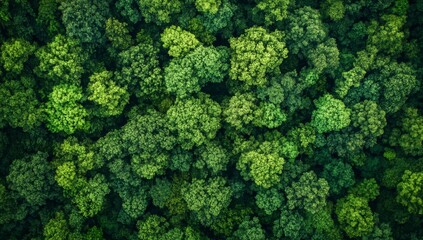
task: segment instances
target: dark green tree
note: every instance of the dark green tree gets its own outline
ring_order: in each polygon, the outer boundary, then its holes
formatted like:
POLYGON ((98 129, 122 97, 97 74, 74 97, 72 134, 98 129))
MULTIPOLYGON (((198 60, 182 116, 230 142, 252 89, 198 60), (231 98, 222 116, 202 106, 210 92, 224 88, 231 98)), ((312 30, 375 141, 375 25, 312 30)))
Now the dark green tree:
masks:
POLYGON ((40 206, 45 205, 47 200, 52 199, 55 195, 55 190, 53 174, 54 174, 53 168, 47 160, 49 154, 41 152, 35 154, 22 159, 18 159, 14 160, 10 167, 9 174, 7 180, 11 189, 15 191, 30 204, 34 206, 40 206))
POLYGON ((128 48, 132 45, 132 39, 128 29, 128 24, 124 22, 120 22, 120 21, 114 18, 109 18, 108 20, 107 18, 105 32, 107 38, 111 43, 113 47, 120 50, 124 50, 128 48))
POLYGON ((23 76, 20 80, 7 80, 0 84, 0 111, 1 115, 0 120, 0 127, 7 123, 13 128, 20 127, 25 131, 29 131, 39 126, 44 119, 41 104, 37 97, 36 90, 36 83, 32 77, 23 76))
POLYGON ((62 12, 62 20, 65 27, 67 35, 70 37, 78 40, 82 43, 100 43, 104 41, 104 26, 109 15, 109 1, 93 0, 78 0, 74 1, 61 1, 60 9, 62 12))
POLYGON ((222 82, 229 68, 228 63, 229 56, 227 50, 224 48, 204 47, 200 46, 184 57, 183 58, 173 59, 165 69, 164 77, 167 91, 175 94, 181 98, 187 97, 190 94, 198 92, 208 83, 217 83, 222 82))
POLYGON ((323 170, 322 177, 328 181, 330 193, 337 194, 341 194, 342 190, 351 187, 355 182, 354 172, 351 166, 347 163, 340 161, 334 161, 325 165, 323 170))
POLYGON ((118 63, 121 69, 116 74, 116 83, 123 86, 127 86, 130 93, 135 92, 138 97, 153 97, 160 93, 164 87, 161 68, 159 68, 159 63, 157 54, 158 50, 153 45, 146 43, 141 43, 126 50, 120 53, 118 57, 118 63))
POLYGON ((145 21, 148 23, 152 22, 158 25, 162 25, 170 23, 173 19, 175 15, 181 12, 183 8, 183 3, 179 0, 163 0, 165 1, 157 0, 148 1, 146 0, 139 0, 138 2, 141 11, 141 15, 143 16, 145 21))
POLYGON ((168 151, 172 149, 175 143, 175 138, 170 131, 172 126, 169 126, 165 115, 153 110, 149 110, 145 115, 135 115, 122 129, 122 141, 124 145, 119 146, 131 156, 131 165, 136 174, 144 178, 151 179, 156 175, 163 174, 165 169, 167 168, 170 156, 168 151))
POLYGON ((303 54, 309 50, 314 48, 318 44, 323 42, 327 36, 327 31, 323 24, 319 11, 308 6, 301 8, 297 9, 291 14, 290 14, 288 19, 289 21, 287 36, 287 40, 288 48, 292 54, 297 54, 300 52, 303 54))
POLYGON ((296 182, 293 182, 291 186, 285 189, 287 201, 287 205, 290 210, 296 208, 303 209, 312 214, 316 213, 318 211, 326 205, 326 199, 329 194, 329 185, 325 179, 321 178, 317 178, 317 175, 312 171, 304 173, 296 182))

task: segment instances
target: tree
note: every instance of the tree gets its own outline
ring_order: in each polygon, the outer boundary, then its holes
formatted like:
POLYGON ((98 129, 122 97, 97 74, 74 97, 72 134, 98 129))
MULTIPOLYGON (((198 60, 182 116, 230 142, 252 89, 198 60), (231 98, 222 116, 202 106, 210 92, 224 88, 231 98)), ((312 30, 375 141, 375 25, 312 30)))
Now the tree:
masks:
POLYGON ((216 132, 220 129, 220 121, 221 109, 218 103, 214 102, 207 94, 200 94, 198 98, 193 97, 183 100, 177 100, 173 106, 167 111, 167 115, 169 123, 169 128, 177 133, 177 140, 183 149, 189 150, 196 146, 200 146, 207 141, 212 139, 216 136, 216 132))
POLYGON ((63 212, 56 212, 54 218, 50 219, 46 225, 44 226, 43 233, 45 239, 52 240, 64 240, 68 239, 68 236, 70 233, 69 227, 63 212))
POLYGON ((284 203, 284 198, 283 194, 277 189, 275 188, 271 188, 267 190, 260 190, 255 197, 255 201, 257 206, 258 207, 264 211, 267 215, 270 215, 282 206, 283 201, 284 203))
POLYGON ((128 87, 129 92, 135 92, 138 97, 146 97, 144 96, 153 97, 162 92, 163 86, 162 75, 157 55, 158 51, 153 45, 146 43, 141 43, 126 50, 120 53, 118 57, 118 63, 120 67, 120 71, 117 72, 116 81, 117 84, 128 87))
POLYGON ((104 25, 109 15, 109 1, 93 0, 77 0, 75 1, 61 1, 60 9, 62 12, 62 20, 65 27, 68 36, 78 40, 82 43, 100 43, 104 41, 104 25))
POLYGON ((402 180, 397 186, 397 190, 398 194, 396 199, 401 205, 405 206, 410 213, 414 214, 423 215, 423 192, 422 188, 423 184, 423 172, 414 172, 406 170, 402 176, 402 180))
POLYGON ((123 144, 122 148, 131 156, 131 165, 136 174, 144 178, 151 179, 156 175, 165 173, 164 171, 168 165, 169 157, 170 159, 169 152, 173 147, 175 143, 175 137, 170 133, 171 128, 168 124, 166 117, 162 114, 154 110, 150 110, 142 115, 135 115, 122 129, 121 135, 123 144))
POLYGON ((200 42, 196 39, 195 35, 189 32, 184 30, 178 26, 172 25, 164 30, 164 31, 161 35, 161 40, 163 43, 163 47, 167 48, 169 49, 168 54, 173 57, 182 57, 189 53, 200 45, 200 42))
POLYGON ((336 90, 336 92, 340 97, 344 97, 348 94, 348 90, 353 86, 357 86, 356 87, 360 86, 360 81, 365 77, 366 71, 359 67, 355 67, 350 70, 342 73, 342 77, 341 80, 336 81, 336 82, 338 86, 336 90))
POLYGON ((375 102, 366 100, 356 104, 352 107, 351 118, 352 126, 359 128, 361 133, 365 136, 371 138, 369 139, 374 139, 380 136, 384 133, 384 128, 386 125, 385 111, 382 110, 375 102))
POLYGON ((250 240, 262 240, 266 239, 265 233, 261 226, 258 218, 255 217, 250 220, 245 220, 239 225, 238 229, 234 232, 233 237, 233 239, 250 240))
POLYGON ((105 136, 104 136, 100 138, 96 141, 95 146, 96 151, 100 157, 106 160, 110 160, 114 158, 118 159, 122 159, 125 155, 123 146, 123 142, 122 137, 120 131, 116 130, 108 132, 105 136))
POLYGON ((375 223, 373 214, 370 208, 366 199, 352 195, 348 195, 348 196, 339 200, 336 205, 336 214, 343 230, 346 232, 349 237, 362 237, 368 235, 372 230, 375 223))
POLYGON ((121 199, 121 203, 122 209, 119 215, 124 216, 124 218, 129 218, 120 222, 125 222, 132 221, 132 219, 136 219, 143 215, 146 209, 148 204, 147 200, 148 196, 148 188, 139 176, 134 171, 129 164, 120 159, 117 159, 108 164, 108 167, 111 173, 110 178, 110 187, 113 191, 117 193, 121 199))
POLYGON ((202 179, 193 179, 191 183, 189 183, 181 189, 181 191, 183 198, 186 202, 189 209, 194 212, 196 216, 202 224, 208 225, 230 204, 232 191, 231 191, 230 187, 226 186, 226 181, 221 177, 214 177, 206 181, 202 179))
POLYGON ((350 165, 341 161, 334 161, 330 163, 325 165, 324 164, 324 169, 322 175, 323 178, 327 180, 329 187, 330 193, 335 194, 341 194, 342 190, 351 187, 355 182, 354 171, 350 165))
POLYGON ((88 85, 88 91, 89 93, 88 100, 93 101, 100 108, 99 112, 100 116, 115 116, 121 114, 125 106, 129 101, 129 94, 126 90, 126 88, 119 87, 113 80, 113 73, 108 71, 103 71, 101 72, 95 73, 90 77, 90 81, 88 85))
POLYGON ((12 128, 21 127, 25 131, 29 131, 40 125, 43 119, 41 104, 37 98, 37 95, 35 89, 35 82, 33 78, 23 76, 20 80, 7 80, 0 84, 0 112, 2 117, 0 117, 0 127, 7 122, 12 128))
POLYGON ((224 105, 223 114, 224 120, 237 130, 241 130, 243 129, 254 120, 254 113, 257 108, 255 104, 255 96, 249 93, 243 94, 237 93, 230 98, 228 102, 224 105))
POLYGON ((182 58, 174 59, 170 62, 169 66, 165 68, 165 82, 167 91, 174 93, 180 98, 184 98, 193 93, 199 92, 206 83, 218 83, 223 81, 224 77, 227 73, 228 67, 229 67, 227 62, 229 57, 225 48, 203 47, 198 47, 192 52, 182 58))
POLYGON ((253 14, 263 14, 264 16, 264 22, 266 26, 272 25, 281 21, 287 18, 288 14, 288 9, 290 2, 290 0, 278 0, 274 1, 268 0, 260 0, 257 4, 253 9, 253 14))
POLYGON ((297 146, 300 153, 306 152, 311 149, 316 140, 316 133, 314 128, 309 124, 300 124, 300 126, 291 129, 288 133, 288 138, 297 146))
POLYGON ((22 39, 14 39, 16 40, 11 40, 3 43, 0 48, 1 52, 1 57, 0 62, 2 63, 5 70, 13 73, 20 74, 24 68, 25 63, 31 55, 35 52, 36 48, 35 46, 31 44, 27 41, 22 39))
POLYGON ((138 239, 145 240, 168 239, 175 239, 180 240, 185 239, 192 240, 197 239, 201 239, 202 237, 198 231, 189 226, 187 227, 176 227, 172 228, 172 226, 167 222, 165 218, 157 215, 148 215, 145 219, 138 221, 137 225, 139 230, 138 235, 138 239))
POLYGON ((198 11, 201 12, 211 14, 215 14, 217 13, 222 2, 222 0, 195 0, 195 5, 198 11))
POLYGON ((48 80, 47 85, 53 85, 59 83, 68 83, 79 84, 81 76, 85 72, 83 66, 84 63, 88 56, 83 50, 77 41, 64 37, 66 36, 58 35, 54 37, 53 41, 48 44, 37 51, 36 55, 39 60, 39 64, 35 69, 35 71, 39 77, 44 78, 48 80))
POLYGON ((172 185, 170 181, 160 179, 156 179, 155 184, 151 187, 150 192, 152 199, 154 205, 161 208, 165 207, 171 197, 172 191, 172 185))
POLYGON ((346 10, 343 1, 337 0, 326 0, 322 3, 322 7, 325 13, 330 19, 334 21, 338 21, 344 18, 345 12, 346 10))
MULTIPOLYGON (((192 162, 194 158, 194 154, 191 151, 185 150, 180 147, 177 147, 172 150, 171 157, 170 169, 175 170, 177 170, 183 172, 187 172, 190 170, 192 162)), ((199 164, 202 166, 204 165, 199 164)))
POLYGON ((337 87, 335 91, 342 98, 346 96, 349 90, 352 86, 356 87, 360 87, 362 81, 365 77, 368 70, 374 65, 376 57, 378 50, 373 46, 367 46, 364 50, 357 52, 357 55, 353 62, 353 66, 350 70, 342 72, 342 78, 336 80, 337 87))
POLYGON ((305 221, 307 226, 312 226, 312 239, 320 240, 327 239, 335 240, 338 239, 343 239, 343 236, 341 232, 337 223, 332 217, 333 213, 333 204, 329 202, 324 208, 319 209, 317 213, 311 214, 307 214, 305 217, 305 221))
POLYGON ((240 172, 244 179, 245 180, 253 180, 256 185, 266 188, 269 188, 276 184, 280 181, 280 175, 282 174, 283 166, 286 160, 278 154, 271 151, 271 144, 268 142, 263 142, 259 147, 259 149, 251 151, 241 154, 236 167, 240 172))
POLYGON ((368 201, 376 200, 377 195, 378 197, 380 193, 379 186, 374 178, 371 179, 365 179, 361 182, 357 184, 348 191, 348 193, 354 195, 354 196, 362 198, 368 201))
POLYGON ((116 8, 119 12, 124 18, 129 20, 130 22, 134 24, 141 20, 141 14, 139 10, 138 4, 138 0, 117 0, 115 4, 116 8))
POLYGON ((92 179, 88 180, 80 190, 78 194, 74 197, 74 201, 77 206, 84 217, 91 217, 95 215, 102 210, 105 200, 106 195, 110 192, 108 185, 104 176, 100 174, 96 174, 92 179))
POLYGON ((211 170, 211 172, 215 174, 220 172, 226 170, 229 159, 229 155, 226 149, 217 142, 216 141, 212 141, 204 144, 198 150, 198 160, 193 164, 197 168, 202 169, 206 168, 211 170))
POLYGON ((59 186, 63 188, 66 193, 66 196, 71 198, 72 202, 77 206, 80 213, 85 217, 92 217, 97 214, 102 210, 106 196, 110 191, 106 178, 100 173, 87 174, 100 167, 104 164, 97 154, 95 154, 89 145, 80 144, 76 138, 70 137, 57 147, 55 155, 55 160, 53 163, 56 168, 56 172, 55 179, 59 186))
POLYGON ((323 25, 319 11, 308 6, 294 10, 293 14, 290 14, 288 19, 289 21, 287 36, 287 42, 289 49, 290 53, 297 54, 301 51, 302 54, 306 55, 305 53, 310 49, 312 49, 318 44, 323 42, 327 36, 327 31, 323 25))
POLYGON ((80 143, 77 138, 73 137, 69 137, 62 142, 55 150, 55 160, 53 163, 56 167, 66 163, 69 163, 75 166, 77 172, 81 174, 85 174, 89 171, 102 167, 104 163, 100 157, 93 151, 92 147, 89 143, 85 142, 80 143))
POLYGON ((384 22, 381 24, 376 23, 378 22, 373 21, 368 29, 369 35, 368 43, 376 47, 378 50, 387 52, 389 54, 396 54, 400 53, 403 48, 403 44, 405 36, 404 32, 400 31, 404 24, 406 16, 399 16, 392 14, 386 14, 381 17, 381 20, 384 22))
POLYGON ((415 71, 409 64, 392 62, 392 63, 385 64, 382 68, 377 80, 381 82, 381 103, 380 105, 386 113, 394 113, 398 111, 407 100, 409 95, 417 90, 420 84, 416 78, 415 71))
POLYGON ((296 240, 305 239, 309 238, 311 233, 311 228, 310 230, 311 225, 307 225, 304 217, 300 215, 297 211, 290 211, 286 208, 283 208, 281 212, 280 217, 274 221, 273 228, 273 233, 274 237, 279 239, 283 237, 296 240))
POLYGON ((48 37, 52 37, 58 34, 63 32, 62 28, 62 24, 60 21, 60 19, 59 2, 58 2, 54 0, 40 0, 38 10, 38 14, 36 20, 37 25, 39 25, 39 27, 43 29, 47 29, 47 35, 48 37))
POLYGON ((386 223, 382 223, 374 227, 373 231, 367 236, 365 236, 364 235, 363 240, 368 240, 372 239, 379 240, 393 240, 392 231, 390 225, 386 223))
POLYGON ((53 170, 48 161, 47 162, 48 153, 38 152, 36 154, 26 157, 23 159, 17 159, 13 161, 10 167, 9 174, 6 179, 9 183, 10 188, 15 191, 29 203, 34 206, 41 206, 47 203, 46 201, 53 198, 55 193, 53 174, 53 170))
POLYGON ((49 96, 49 100, 46 105, 45 111, 47 115, 47 126, 50 131, 55 133, 60 132, 68 134, 72 134, 78 130, 86 130, 89 126, 86 118, 88 114, 86 110, 80 103, 83 97, 81 88, 77 86, 73 85, 65 84, 61 84, 53 87, 53 91, 49 96))
POLYGON ((343 128, 347 127, 350 123, 351 110, 346 107, 344 103, 340 100, 336 99, 330 94, 326 94, 315 101, 317 109, 313 111, 311 123, 316 129, 319 133, 323 133, 333 131, 338 131, 343 128))
POLYGON ((230 38, 230 45, 232 52, 230 75, 231 79, 245 82, 248 85, 263 85, 267 82, 266 75, 277 71, 278 67, 282 64, 283 59, 287 57, 288 51, 285 47, 284 36, 284 32, 276 31, 269 33, 263 27, 253 27, 248 29, 239 38, 230 38))
POLYGON ((177 14, 182 11, 183 3, 179 0, 155 0, 151 1, 143 0, 138 1, 141 13, 147 23, 153 22, 158 25, 163 25, 171 22, 175 14, 177 14))
MULTIPOLYGON (((223 0, 218 9, 216 13, 209 12, 205 12, 200 16, 198 16, 198 20, 207 32, 212 33, 216 33, 219 31, 224 31, 225 38, 229 38, 230 35, 233 28, 234 23, 231 18, 234 16, 235 12, 239 7, 235 4, 227 0, 223 0)), ((212 7, 206 10, 214 10, 212 7)), ((212 0, 218 2, 221 0, 212 0)))
POLYGON ((137 226, 139 230, 138 237, 138 239, 145 240, 151 240, 158 239, 160 235, 164 232, 162 228, 167 227, 167 225, 166 220, 162 217, 155 215, 150 215, 145 220, 137 222, 137 226))
POLYGON ((8 22, 10 19, 9 6, 9 0, 5 0, 7 1, 3 1, 0 6, 0 19, 2 24, 8 22))
POLYGON ((318 211, 326 205, 326 198, 329 194, 329 185, 325 179, 321 178, 318 179, 316 174, 312 171, 302 174, 298 181, 293 182, 291 186, 286 188, 287 205, 289 209, 299 208, 303 209, 312 214, 316 213, 318 211))
POLYGON ((414 156, 419 156, 423 155, 423 149, 422 151, 423 141, 423 117, 416 108, 407 108, 404 110, 404 114, 401 119, 401 124, 399 128, 394 129, 391 136, 390 135, 389 141, 392 146, 398 146, 402 148, 406 154, 414 156))
POLYGON ((310 64, 318 73, 325 72, 331 72, 338 67, 339 63, 339 51, 334 38, 331 38, 326 41, 317 45, 316 49, 310 49, 307 54, 307 58, 310 64))
POLYGON ((279 106, 271 103, 261 102, 254 114, 255 115, 255 119, 253 120, 253 124, 259 127, 275 128, 280 126, 281 124, 287 120, 287 115, 283 112, 279 106))
POLYGON ((107 38, 111 43, 113 47, 118 49, 120 50, 124 50, 128 48, 132 45, 132 39, 128 29, 128 24, 124 22, 120 22, 120 21, 114 18, 108 18, 106 22, 106 26, 105 33, 107 38))

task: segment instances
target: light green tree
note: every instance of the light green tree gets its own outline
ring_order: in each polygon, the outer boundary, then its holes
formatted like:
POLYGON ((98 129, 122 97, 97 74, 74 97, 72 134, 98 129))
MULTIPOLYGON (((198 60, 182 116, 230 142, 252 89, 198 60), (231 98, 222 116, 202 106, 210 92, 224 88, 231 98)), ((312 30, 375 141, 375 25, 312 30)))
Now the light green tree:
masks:
POLYGON ((169 128, 177 133, 177 140, 183 149, 191 149, 195 146, 200 146, 209 140, 213 139, 221 126, 220 120, 221 110, 220 105, 214 101, 206 94, 200 94, 198 99, 193 97, 183 100, 177 100, 175 104, 167 111, 167 115, 169 123, 169 128))
POLYGON ((345 105, 342 101, 335 98, 329 94, 325 94, 325 95, 314 101, 317 109, 312 112, 312 118, 311 123, 316 129, 319 133, 323 133, 333 131, 337 131, 350 125, 351 119, 350 121, 351 110, 345 106, 345 105))
POLYGON ((79 84, 81 76, 85 72, 83 66, 84 62, 88 57, 76 40, 69 39, 62 35, 56 35, 52 42, 41 48, 36 53, 36 55, 39 60, 39 65, 34 69, 38 76, 56 84, 59 83, 68 83, 79 84))
POLYGON ((167 48, 169 49, 168 54, 173 57, 180 57, 184 56, 197 47, 201 44, 196 38, 194 34, 184 30, 178 26, 172 25, 164 30, 164 31, 161 35, 161 40, 163 43, 163 47, 167 48))
POLYGON ((375 223, 375 219, 366 199, 352 195, 348 195, 348 196, 339 200, 336 205, 336 214, 341 225, 341 227, 346 233, 350 237, 362 237, 367 235, 371 232, 373 228, 375 223))
POLYGON ((11 40, 4 42, 0 49, 1 55, 0 61, 6 71, 12 72, 17 74, 21 73, 24 68, 24 64, 28 59, 35 51, 36 47, 31 44, 27 41, 22 39, 14 39, 16 40, 11 40))
POLYGON ((125 106, 129 101, 129 93, 127 92, 125 87, 121 87, 116 84, 113 80, 113 73, 109 71, 104 71, 95 73, 90 77, 90 81, 88 85, 88 100, 92 101, 100 107, 99 113, 103 116, 115 116, 121 114, 125 106))
POLYGON ((221 177, 215 177, 207 180, 199 179, 193 179, 191 183, 189 183, 181 189, 181 191, 183 198, 186 202, 189 209, 194 212, 197 218, 199 219, 201 223, 208 225, 216 218, 217 218, 222 211, 227 208, 230 203, 232 191, 226 184, 226 180, 221 177))
POLYGON ((414 172, 406 170, 402 176, 402 180, 397 186, 398 195, 397 196, 397 201, 404 206, 405 206, 410 213, 421 215, 423 214, 423 172, 414 172))
POLYGON ((49 100, 46 105, 45 111, 47 115, 47 126, 50 131, 55 133, 60 132, 68 134, 72 134, 78 130, 85 130, 89 128, 89 123, 87 120, 88 112, 80 103, 83 97, 82 90, 80 87, 73 85, 65 84, 55 85, 52 92, 49 96, 49 100))
POLYGON ((278 67, 282 64, 283 59, 287 57, 288 51, 285 46, 284 37, 284 32, 276 31, 270 33, 265 29, 261 27, 252 27, 244 31, 246 32, 237 38, 230 38, 230 45, 232 52, 230 75, 231 79, 245 82, 248 85, 264 85, 267 81, 266 75, 278 71, 278 67))
POLYGON ((282 172, 285 161, 283 157, 279 156, 276 152, 272 151, 270 142, 265 142, 260 144, 259 149, 251 151, 241 154, 236 166, 245 180, 253 180, 256 185, 266 188, 269 188, 276 184, 280 181, 280 176, 282 172))

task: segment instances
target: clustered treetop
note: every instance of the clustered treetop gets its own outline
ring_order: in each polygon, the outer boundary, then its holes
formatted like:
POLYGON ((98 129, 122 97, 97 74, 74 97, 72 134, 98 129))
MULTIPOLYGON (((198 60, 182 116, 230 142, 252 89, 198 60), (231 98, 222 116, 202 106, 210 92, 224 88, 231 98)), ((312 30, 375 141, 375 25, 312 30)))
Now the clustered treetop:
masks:
POLYGON ((302 240, 382 239, 417 240, 423 238, 423 2, 407 0, 316 0, 0 0, 0 239, 98 240, 102 239, 183 240, 223 239, 234 240, 302 240))

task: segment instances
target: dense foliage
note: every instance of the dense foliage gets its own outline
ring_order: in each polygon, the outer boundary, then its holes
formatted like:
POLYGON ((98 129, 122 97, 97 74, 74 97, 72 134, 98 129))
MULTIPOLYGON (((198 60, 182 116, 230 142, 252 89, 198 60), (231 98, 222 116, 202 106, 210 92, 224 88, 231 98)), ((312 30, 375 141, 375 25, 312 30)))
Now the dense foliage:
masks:
POLYGON ((169 239, 289 240, 392 239, 419 240, 423 235, 423 0, 242 0, 0 0, 0 239, 22 240, 169 239))

